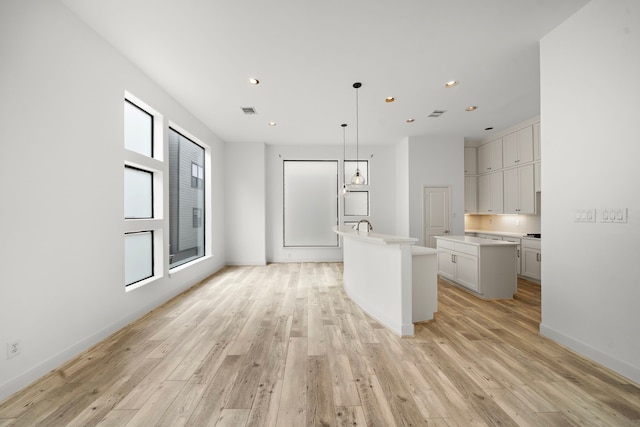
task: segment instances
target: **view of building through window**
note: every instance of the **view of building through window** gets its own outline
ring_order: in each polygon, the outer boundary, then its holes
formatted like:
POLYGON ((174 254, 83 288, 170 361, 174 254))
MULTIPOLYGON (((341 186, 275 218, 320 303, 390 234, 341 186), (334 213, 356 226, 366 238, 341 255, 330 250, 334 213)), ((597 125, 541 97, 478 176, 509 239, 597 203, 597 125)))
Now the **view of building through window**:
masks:
POLYGON ((205 229, 203 221, 205 217, 205 189, 204 180, 205 172, 204 167, 205 149, 175 130, 170 128, 169 133, 169 216, 170 242, 170 269, 203 256, 205 252, 205 229))

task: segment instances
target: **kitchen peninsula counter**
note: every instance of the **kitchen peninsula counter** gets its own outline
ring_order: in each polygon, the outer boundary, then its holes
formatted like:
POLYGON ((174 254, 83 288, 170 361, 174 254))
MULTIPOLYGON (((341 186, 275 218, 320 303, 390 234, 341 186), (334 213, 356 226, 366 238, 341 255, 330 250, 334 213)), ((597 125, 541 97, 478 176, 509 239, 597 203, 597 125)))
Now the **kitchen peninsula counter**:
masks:
POLYGON ((418 239, 407 237, 358 231, 348 227, 334 227, 333 230, 343 238, 344 265, 343 284, 346 293, 369 315, 400 336, 414 336, 414 323, 433 319, 433 314, 437 309, 437 250, 414 245, 418 239))

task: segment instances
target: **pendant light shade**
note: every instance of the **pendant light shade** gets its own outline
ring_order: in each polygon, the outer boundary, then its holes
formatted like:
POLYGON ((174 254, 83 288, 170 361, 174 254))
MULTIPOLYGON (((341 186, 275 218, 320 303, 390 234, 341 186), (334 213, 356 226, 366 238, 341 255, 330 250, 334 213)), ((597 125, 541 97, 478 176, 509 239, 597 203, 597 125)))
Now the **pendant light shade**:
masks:
POLYGON ((359 168, 359 108, 358 89, 363 85, 359 82, 357 82, 352 85, 356 90, 356 155, 356 170, 354 175, 351 180, 351 184, 355 186, 361 186, 366 183, 365 179, 361 174, 359 168))
MULTIPOLYGON (((341 124, 341 126, 343 130, 343 163, 346 156, 346 137, 345 139, 346 132, 346 128, 347 124, 341 124)), ((346 182, 343 182, 343 184, 341 192, 342 196, 346 197, 349 193, 349 190, 346 185, 346 182)))

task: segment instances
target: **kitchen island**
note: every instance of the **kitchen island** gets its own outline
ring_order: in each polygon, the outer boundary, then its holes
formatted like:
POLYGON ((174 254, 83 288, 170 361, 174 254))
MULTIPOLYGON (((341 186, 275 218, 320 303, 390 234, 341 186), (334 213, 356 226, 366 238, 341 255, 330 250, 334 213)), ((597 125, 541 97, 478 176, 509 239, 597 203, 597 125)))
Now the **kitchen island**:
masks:
POLYGON ((347 294, 363 311, 400 336, 414 336, 414 323, 433 319, 433 315, 437 308, 437 250, 414 245, 418 239, 406 237, 359 231, 355 230, 350 227, 334 227, 334 231, 342 237, 344 257, 343 286, 347 294))
POLYGON ((512 298, 517 290, 517 243, 500 240, 495 240, 466 236, 437 236, 438 260, 438 271, 440 276, 449 280, 478 296, 487 299, 497 299, 512 298))

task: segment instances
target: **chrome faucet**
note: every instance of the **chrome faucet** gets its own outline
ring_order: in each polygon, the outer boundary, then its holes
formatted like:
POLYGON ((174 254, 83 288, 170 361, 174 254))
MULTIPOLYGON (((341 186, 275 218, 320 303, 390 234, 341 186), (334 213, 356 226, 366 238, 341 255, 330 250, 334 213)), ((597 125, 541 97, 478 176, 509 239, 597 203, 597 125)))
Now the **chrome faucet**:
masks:
POLYGON ((359 230, 359 227, 361 223, 366 223, 368 226, 368 231, 373 231, 373 228, 371 224, 368 220, 364 219, 361 219, 357 224, 355 228, 357 230, 359 230))

